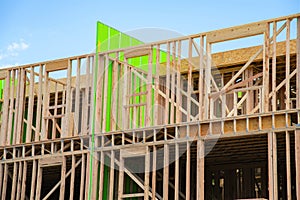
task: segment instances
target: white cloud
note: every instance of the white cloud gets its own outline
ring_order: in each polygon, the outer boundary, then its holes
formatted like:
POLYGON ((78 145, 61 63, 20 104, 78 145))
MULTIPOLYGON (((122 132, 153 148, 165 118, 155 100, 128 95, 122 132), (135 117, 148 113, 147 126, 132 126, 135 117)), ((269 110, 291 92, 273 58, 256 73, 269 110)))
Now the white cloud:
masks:
POLYGON ((0 49, 0 60, 1 60, 7 57, 8 56, 5 52, 4 54, 0 49))
MULTIPOLYGON (((20 53, 20 52, 25 50, 29 48, 29 44, 27 43, 22 39, 20 39, 19 42, 13 42, 6 47, 6 49, 0 49, 0 61, 3 60, 8 59, 10 57, 17 57, 20 53)), ((12 65, 2 65, 2 67, 0 62, 0 68, 11 66, 14 66, 12 65)))
POLYGON ((14 42, 9 45, 8 44, 7 51, 17 51, 26 50, 29 46, 28 44, 23 41, 19 41, 21 42, 14 42))

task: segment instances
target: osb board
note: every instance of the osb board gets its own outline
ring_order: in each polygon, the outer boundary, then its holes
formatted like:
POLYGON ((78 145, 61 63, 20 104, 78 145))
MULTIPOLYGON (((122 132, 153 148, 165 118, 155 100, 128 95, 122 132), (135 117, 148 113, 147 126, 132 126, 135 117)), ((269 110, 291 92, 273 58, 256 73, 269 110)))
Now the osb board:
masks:
POLYGON ((225 121, 224 124, 224 134, 229 134, 234 132, 234 126, 233 121, 225 121))
POLYGON ((130 157, 142 156, 146 155, 147 151, 145 147, 144 146, 142 147, 129 147, 121 149, 121 155, 123 158, 130 157))
MULTIPOLYGON (((275 115, 275 128, 277 129, 286 127, 286 123, 285 114, 277 114, 279 115, 275 115)), ((236 132, 246 132, 247 124, 247 120, 248 119, 245 118, 241 119, 236 119, 236 132)), ((249 126, 249 130, 247 131, 258 131, 259 129, 259 117, 248 118, 249 126)), ((271 115, 269 116, 262 116, 262 130, 267 130, 272 129, 272 117, 271 115)), ((224 134, 230 134, 234 133, 234 120, 225 120, 224 123, 224 134)), ((211 134, 221 134, 221 128, 222 122, 212 122, 212 130, 211 134)), ((209 123, 204 123, 206 124, 201 124, 201 136, 205 136, 210 133, 209 128, 209 123)), ((291 121, 290 116, 288 116, 288 122, 290 125, 291 121)), ((190 135, 194 136, 194 133, 191 132, 190 135)), ((194 132, 198 134, 198 129, 194 132)))
MULTIPOLYGON (((251 47, 238 49, 212 54, 212 63, 213 69, 215 65, 217 68, 242 64, 246 63, 262 46, 253 46, 251 47)), ((276 52, 277 56, 282 56, 286 54, 286 42, 284 41, 282 42, 278 42, 276 46, 276 52)), ((186 59, 182 59, 181 62, 180 72, 185 74, 188 70, 189 65, 189 61, 186 59)), ((192 69, 195 70, 199 70, 199 57, 193 57, 191 60, 190 64, 192 65, 192 69)), ((296 40, 291 40, 290 43, 290 54, 295 54, 296 52, 296 40)), ((165 75, 166 73, 166 63, 161 63, 159 67, 160 73, 160 75, 165 75)), ((261 52, 253 62, 261 61, 263 59, 263 55, 261 52)), ((270 50, 269 54, 272 55, 273 44, 270 45, 270 50)), ((172 63, 170 63, 170 67, 173 68, 172 63)))
POLYGON ((39 160, 39 165, 43 167, 51 166, 60 165, 61 165, 63 160, 62 156, 46 156, 46 155, 39 160))
POLYGON ((209 134, 216 134, 217 135, 221 134, 221 122, 212 122, 212 128, 211 133, 210 132, 209 127, 209 123, 205 124, 201 124, 201 136, 205 136, 209 134))
MULTIPOLYGON (((198 125, 192 125, 190 126, 189 127, 189 137, 197 137, 198 135, 199 130, 198 125)), ((178 129, 180 139, 181 138, 185 138, 187 135, 187 127, 185 126, 180 127, 178 129)))
POLYGON ((246 120, 244 119, 240 119, 236 120, 236 131, 239 132, 245 132, 246 128, 246 120))
POLYGON ((256 118, 249 118, 249 131, 258 131, 259 129, 259 118, 255 117, 256 118))
MULTIPOLYGON (((275 128, 285 128, 286 126, 286 117, 283 113, 283 115, 275 115, 275 128)), ((291 125, 291 118, 289 114, 288 116, 288 120, 287 118, 288 125, 291 125)))
MULTIPOLYGON (((228 51, 217 53, 212 55, 213 63, 213 65, 220 67, 222 67, 232 65, 242 64, 247 62, 250 58, 252 56, 262 47, 260 46, 253 46, 255 47, 244 48, 228 51)), ((282 56, 286 54, 286 43, 285 41, 283 42, 278 42, 276 45, 276 52, 277 56, 282 56)), ((296 52, 296 40, 291 40, 290 43, 290 54, 295 54, 296 52)), ((262 53, 253 61, 258 61, 263 59, 263 55, 262 53)), ((272 55, 273 47, 272 43, 270 46, 270 50, 269 54, 272 55)))

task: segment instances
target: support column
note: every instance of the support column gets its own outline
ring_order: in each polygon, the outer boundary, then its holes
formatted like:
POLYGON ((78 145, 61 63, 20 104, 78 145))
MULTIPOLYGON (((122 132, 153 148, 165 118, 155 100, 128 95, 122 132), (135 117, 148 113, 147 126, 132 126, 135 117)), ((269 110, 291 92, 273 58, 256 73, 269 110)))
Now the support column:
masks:
POLYGON ((190 190, 191 192, 190 185, 190 177, 191 173, 190 171, 191 167, 190 146, 191 144, 188 142, 186 142, 187 147, 186 148, 186 200, 190 200, 190 190))
POLYGON ((297 199, 300 199, 300 126, 298 125, 295 131, 295 158, 296 174, 296 195, 297 199))
POLYGON ((4 175, 3 170, 4 172, 4 164, 0 163, 0 195, 1 197, 2 189, 2 183, 4 175))
MULTIPOLYGON (((41 190, 42 180, 43 169, 40 165, 39 162, 37 166, 38 166, 37 178, 36 187, 36 192, 35 199, 40 199, 41 194, 41 190)), ((60 193, 61 195, 61 192, 60 193)))
POLYGON ((124 175, 124 159, 122 158, 122 154, 120 151, 120 158, 119 173, 118 192, 118 200, 121 200, 122 198, 123 193, 124 175))
POLYGON ((211 91, 211 68, 212 64, 211 49, 211 45, 210 43, 206 43, 206 63, 205 80, 205 90, 204 107, 204 111, 205 119, 208 119, 213 116, 213 106, 208 106, 213 102, 210 102, 209 97, 209 95, 211 91))
POLYGON ((263 93, 262 97, 263 101, 262 100, 263 106, 264 113, 269 111, 269 43, 270 45, 269 38, 269 23, 267 23, 267 28, 265 33, 264 34, 264 38, 263 57, 263 93))
POLYGON ((198 140, 197 143, 197 190, 196 188, 197 194, 197 199, 204 199, 205 195, 204 178, 205 171, 204 166, 205 158, 205 148, 204 144, 205 144, 203 140, 198 140))
MULTIPOLYGON (((115 153, 113 149, 111 152, 110 166, 109 181, 109 199, 112 200, 113 200, 114 186, 114 172, 115 166, 114 168, 115 157, 115 153)), ((101 163, 100 162, 101 168, 100 166, 101 172, 100 178, 102 179, 101 181, 103 182, 104 177, 103 174, 104 163, 101 163)), ((102 195, 101 197, 98 197, 102 199, 102 195)), ((103 183, 102 182, 102 187, 103 187, 103 183)), ((105 154, 101 155, 104 156, 104 155, 105 154)), ((104 162, 104 158, 103 161, 104 162)))
MULTIPOLYGON (((297 20, 297 34, 296 43, 297 47, 296 48, 296 61, 297 59, 296 63, 297 75, 296 81, 297 79, 296 87, 297 107, 299 110, 300 106, 300 99, 299 101, 300 97, 300 17, 298 17, 297 20)), ((300 117, 299 115, 298 117, 300 117)))
POLYGON ((146 117, 145 126, 150 126, 151 124, 151 118, 152 100, 152 82, 153 76, 152 67, 152 46, 151 48, 148 57, 148 67, 147 82, 147 86, 146 84, 147 89, 147 93, 146 110, 146 117))
MULTIPOLYGON (((62 137, 66 137, 70 135, 69 125, 70 121, 71 110, 72 108, 71 101, 71 97, 72 93, 71 90, 72 72, 72 62, 73 61, 69 60, 69 65, 67 69, 67 73, 66 98, 66 110, 64 121, 64 125, 63 130, 62 137)), ((45 116, 47 111, 44 105, 43 114, 43 116, 45 116)), ((46 72, 45 77, 45 84, 44 88, 46 88, 47 87, 46 72)), ((46 98, 46 94, 44 92, 44 98, 46 98)), ((43 129, 44 132, 44 125, 42 125, 43 129)), ((44 124, 44 119, 43 122, 44 124)), ((45 101, 44 104, 45 105, 45 101)))
POLYGON ((286 167, 287 181, 286 179, 287 183, 287 199, 290 200, 291 200, 292 196, 291 189, 291 170, 290 153, 290 134, 287 130, 286 132, 286 167))
MULTIPOLYGON (((145 200, 149 200, 149 192, 150 184, 149 186, 150 182, 150 153, 148 145, 146 148, 145 161, 145 168, 144 185, 144 198, 145 200)), ((154 193, 153 195, 155 195, 154 193)))
POLYGON ((65 192, 66 182, 65 178, 66 180, 66 157, 63 157, 63 162, 61 168, 61 178, 60 191, 60 195, 59 199, 62 200, 64 200, 65 192))
POLYGON ((4 164, 3 175, 4 175, 3 180, 2 189, 1 200, 5 200, 6 198, 7 183, 8 179, 8 164, 6 163, 4 164))
POLYGON ((269 132, 268 135, 268 169, 269 169, 268 173, 269 179, 268 177, 269 183, 268 182, 269 188, 269 199, 272 199, 277 200, 278 198, 278 189, 277 184, 278 186, 277 179, 277 155, 276 134, 273 132, 269 132))
POLYGON ((163 178, 163 199, 167 200, 168 198, 168 191, 169 175, 169 148, 168 144, 165 144, 164 147, 164 161, 163 178))

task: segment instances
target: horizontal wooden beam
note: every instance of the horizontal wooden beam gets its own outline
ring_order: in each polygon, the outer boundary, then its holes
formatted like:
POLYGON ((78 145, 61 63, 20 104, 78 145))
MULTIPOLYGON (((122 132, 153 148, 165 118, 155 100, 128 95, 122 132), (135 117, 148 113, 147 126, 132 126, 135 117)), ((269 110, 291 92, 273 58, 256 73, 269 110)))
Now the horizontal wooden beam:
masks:
POLYGON ((69 67, 68 66, 69 59, 62 59, 64 60, 59 60, 47 63, 45 66, 46 66, 46 70, 47 72, 51 72, 61 70, 65 70, 69 67))
POLYGON ((50 155, 52 156, 45 156, 39 160, 39 164, 41 167, 45 167, 52 166, 61 165, 63 160, 63 157, 61 156, 56 156, 50 155))
POLYGON ((236 39, 258 35, 264 33, 267 27, 267 23, 263 23, 260 22, 256 23, 255 23, 247 25, 238 26, 230 28, 223 29, 207 33, 207 42, 209 43, 213 43, 226 41, 236 39))
POLYGON ((144 56, 149 54, 151 50, 151 47, 147 47, 148 46, 144 47, 131 49, 124 51, 124 56, 127 58, 132 58, 137 57, 144 56))

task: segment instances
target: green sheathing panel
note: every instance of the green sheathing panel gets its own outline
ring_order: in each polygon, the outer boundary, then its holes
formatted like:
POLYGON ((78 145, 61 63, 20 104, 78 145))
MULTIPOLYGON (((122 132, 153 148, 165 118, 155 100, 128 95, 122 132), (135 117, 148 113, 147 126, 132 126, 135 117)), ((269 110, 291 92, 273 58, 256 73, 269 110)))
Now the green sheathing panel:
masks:
MULTIPOLYGON (((96 54, 110 50, 135 46, 143 44, 143 42, 137 39, 132 37, 98 21, 97 23, 96 46, 96 54)), ((106 118, 106 132, 110 131, 111 123, 111 113, 112 89, 112 72, 113 64, 110 60, 109 63, 104 65, 108 67, 108 79, 104 83, 107 87, 107 99, 101 101, 107 106, 106 113, 101 114, 106 118)), ((132 58, 128 59, 128 64, 136 67, 145 71, 148 71, 148 64, 149 56, 142 56, 140 57, 132 58)), ((145 106, 137 108, 137 112, 138 114, 136 123, 138 127, 145 127, 145 106)), ((107 199, 108 197, 107 189, 109 176, 109 171, 108 167, 105 167, 104 172, 104 178, 103 199, 107 199)), ((146 86, 140 78, 136 77, 136 86, 135 91, 136 93, 146 91, 146 86)), ((146 103, 146 96, 145 95, 133 97, 129 100, 132 104, 134 100, 136 104, 142 103, 146 103)), ((94 149, 94 136, 95 116, 93 112, 92 133, 92 152, 94 149)), ((154 74, 155 76, 156 61, 156 54, 157 50, 153 49, 152 55, 154 74)), ((166 62, 167 54, 166 52, 160 50, 160 63, 166 62)), ((133 122, 132 118, 133 114, 133 109, 130 109, 130 125, 129 129, 133 127, 133 122)), ((118 58, 122 61, 124 61, 124 55, 121 51, 118 58)), ((97 74, 98 68, 98 56, 96 56, 96 67, 95 74, 97 74)), ((136 192, 138 186, 133 182, 133 190, 135 190, 130 192, 136 192)), ((120 116, 121 110, 117 109, 117 116, 120 116)), ((153 106, 154 102, 154 92, 151 99, 153 106)), ((117 95, 118 103, 119 101, 120 95, 118 91, 117 95)), ((94 104, 96 100, 96 94, 92 94, 94 95, 94 104)), ((116 57, 113 53, 108 56, 112 57, 116 57)), ((152 120, 154 117, 152 111, 152 120)), ((119 70, 120 74, 120 66, 118 66, 119 70)), ((118 88, 119 92, 122 88, 118 88)), ((90 173, 90 177, 92 177, 92 173, 90 173)), ((124 189, 127 190, 127 185, 124 189)), ((125 180, 126 184, 129 182, 125 180)), ((92 164, 91 160, 89 164, 92 164)), ((133 88, 133 85, 130 86, 133 88)), ((117 121, 120 119, 116 119, 117 121)), ((153 120, 151 123, 153 124, 153 120)))
MULTIPOLYGON (((97 24, 97 31, 96 52, 103 52, 105 51, 128 47, 143 44, 143 42, 136 39, 113 28, 102 23, 98 21, 97 24)), ((108 80, 105 80, 105 84, 107 85, 107 99, 104 100, 107 107, 106 112, 103 116, 106 117, 106 131, 110 131, 111 114, 111 110, 112 90, 113 90, 112 85, 112 63, 111 61, 108 65, 108 80)), ((138 66, 136 67, 142 66, 140 59, 134 59, 129 59, 128 63, 131 65, 138 66)), ((118 56, 120 56, 120 60, 124 60, 124 58, 122 54, 118 56)), ((115 58, 115 54, 111 54, 110 56, 115 58)))
POLYGON ((97 28, 96 45, 97 49, 95 49, 99 52, 102 52, 110 50, 116 50, 114 49, 124 48, 132 46, 143 44, 143 42, 126 34, 119 31, 103 23, 98 21, 97 24, 97 28))
MULTIPOLYGON (((100 22, 97 22, 96 48, 96 54, 100 52, 133 46, 142 44, 144 43, 140 41, 111 27, 104 24, 100 22)), ((103 117, 106 117, 106 131, 110 131, 111 111, 110 113, 111 108, 112 92, 112 64, 114 64, 110 61, 107 66, 108 66, 108 79, 104 81, 107 86, 107 99, 101 101, 107 105, 107 111, 103 115, 103 117)), ((107 190, 109 175, 109 168, 105 165, 104 174, 104 178, 103 199, 108 199, 108 190, 107 190)), ((136 60, 133 60, 128 63, 135 66, 139 66, 142 64, 136 60)), ((124 60, 123 54, 120 54, 120 60, 124 60)), ((94 125, 92 125, 92 133, 94 136, 94 125)), ((96 57, 96 66, 98 66, 98 57, 96 57)), ((115 57, 115 54, 111 54, 110 57, 115 57)), ((94 144, 92 141, 92 152, 93 150, 94 144)), ((95 93, 94 95, 94 102, 95 100, 95 93)), ((90 172, 90 178, 92 175, 90 172)), ((93 119, 94 122, 94 116, 93 119)), ((116 111, 119 112, 121 111, 116 111)), ((90 199, 90 194, 89 197, 90 199)))

